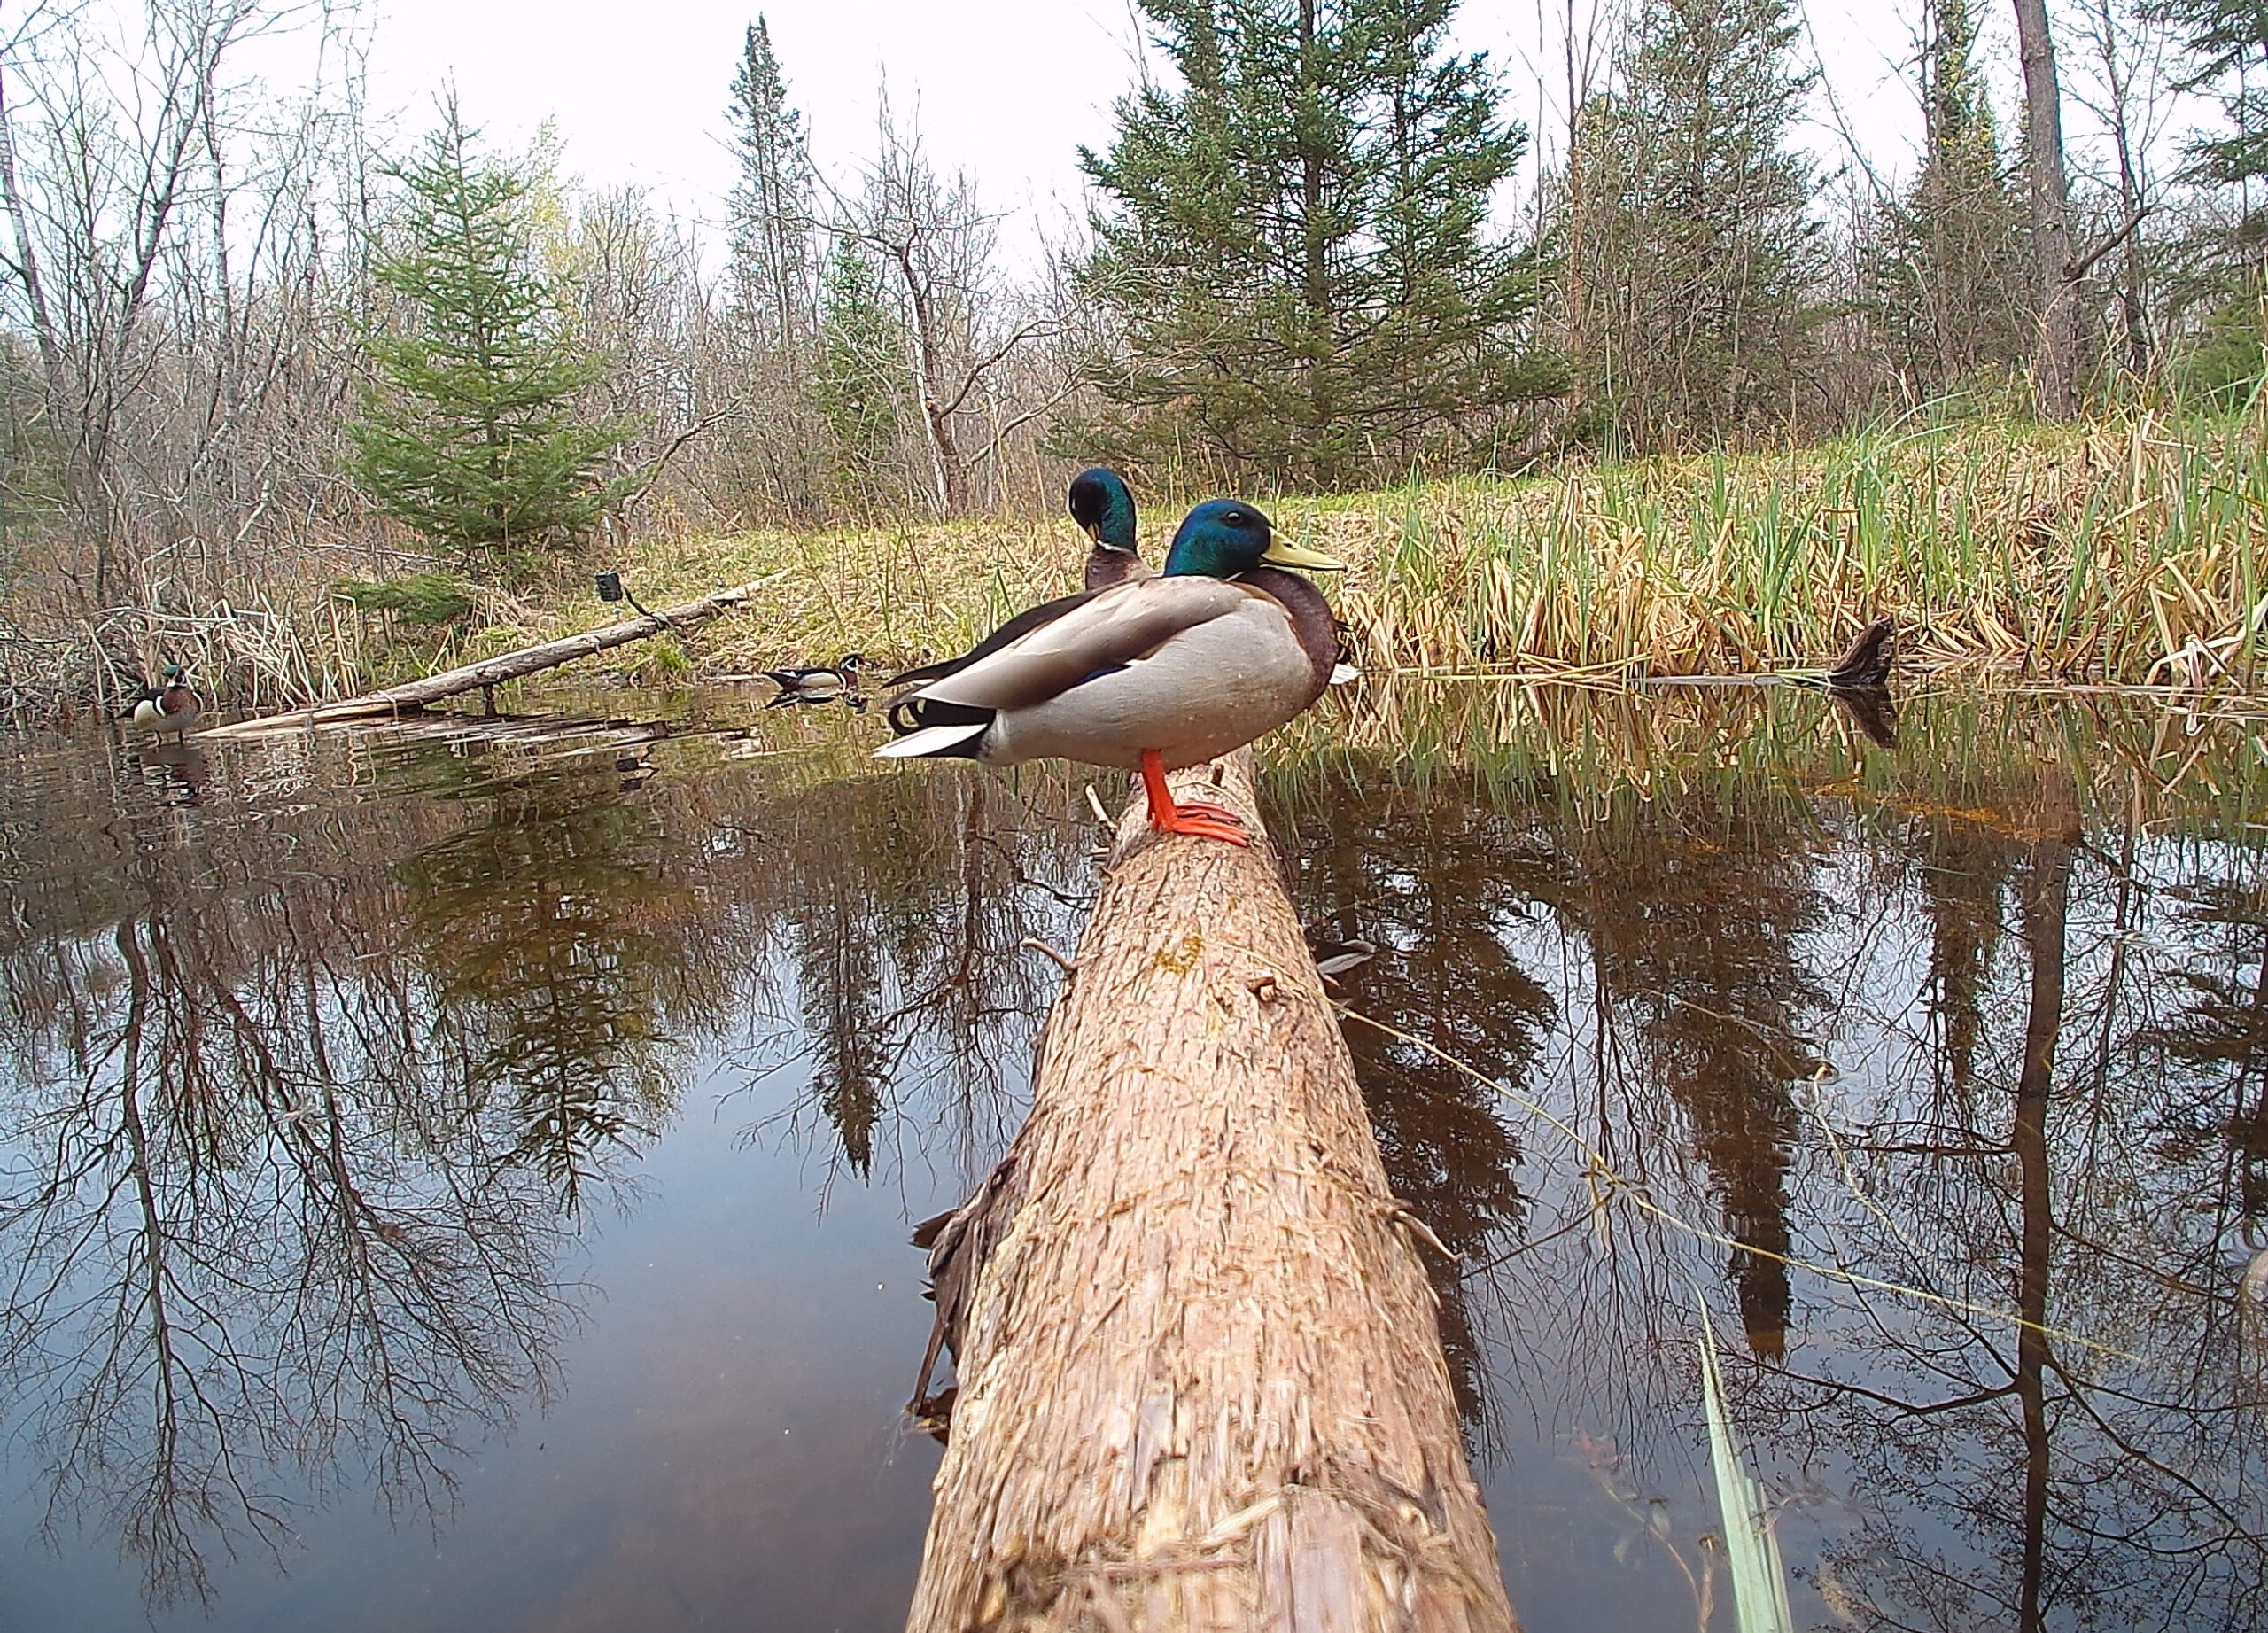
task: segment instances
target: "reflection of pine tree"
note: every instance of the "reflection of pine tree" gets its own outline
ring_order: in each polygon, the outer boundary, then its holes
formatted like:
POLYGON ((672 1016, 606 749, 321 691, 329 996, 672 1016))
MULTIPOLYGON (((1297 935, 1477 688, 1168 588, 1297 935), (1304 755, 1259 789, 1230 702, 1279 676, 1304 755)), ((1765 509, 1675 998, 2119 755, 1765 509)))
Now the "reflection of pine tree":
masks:
MULTIPOLYGON (((1495 929, 1526 894, 1504 861, 1511 844, 1511 825, 1462 788, 1439 783, 1420 795, 1384 801, 1375 789, 1337 781, 1288 814, 1270 813, 1287 854, 1298 859, 1293 887, 1302 918, 1373 940, 1392 952, 1341 978, 1351 1006, 1414 1037, 1455 1038, 1461 1056, 1514 1086, 1525 1083, 1557 1010, 1550 995, 1509 953, 1495 929)), ((1518 1230, 1528 1205, 1514 1175, 1521 1153, 1491 1090, 1433 1055, 1356 1022, 1345 1033, 1394 1194, 1468 1264, 1487 1258, 1497 1240, 1518 1230)), ((1441 1334, 1464 1420, 1477 1424, 1483 1410, 1483 1368, 1459 1265, 1426 1256, 1440 1303, 1441 1334)))
POLYGON ((2001 929, 2002 890, 2018 851, 2003 836, 1953 813, 1935 813, 1917 839, 1918 875, 1931 933, 1928 998, 1944 1046, 1930 1058, 1943 1062, 1944 1085, 1953 1100, 1950 1110, 1959 1118, 1973 1117, 1975 1069, 1983 1034, 1982 1006, 1992 956, 2001 929))
POLYGON ((472 1041, 462 1063, 468 1095, 478 1103, 499 1090, 511 1095, 523 1131, 514 1157, 544 1172, 572 1209, 586 1182, 603 1175, 603 1148, 649 1131, 673 1101, 659 1026, 662 976, 675 968, 680 952, 663 920, 681 906, 681 894, 657 878, 659 838, 649 816, 616 795, 610 778, 547 771, 496 792, 488 822, 428 847, 402 865, 419 950, 435 976, 442 1015, 472 1041))
POLYGON ((2226 927, 2222 960, 2179 972, 2188 991, 2186 1004, 2138 1037, 2140 1046, 2160 1049, 2220 1092, 2189 1115, 2174 1120, 2168 1131, 2170 1157, 2185 1160, 2214 1138, 2225 1141, 2235 1173, 2239 1210, 2247 1218, 2268 1218, 2268 888, 2252 880, 2192 887, 2192 917, 2200 923, 2226 927))
POLYGON ((997 781, 980 777, 860 778, 827 782, 779 803, 765 813, 765 846, 794 884, 776 906, 796 976, 801 1024, 793 1043, 807 1064, 807 1104, 832 1127, 844 1160, 859 1177, 870 1176, 876 1130, 909 1084, 929 1079, 952 1087, 965 1116, 998 1102, 1005 1062, 1025 1058, 1028 1024, 1037 1016, 1044 998, 1016 945, 1035 929, 1017 859, 1078 840, 1078 835, 1021 834, 1022 811, 997 781))
POLYGON ((1570 847, 1571 878, 1555 892, 1554 904, 1585 927, 1602 982, 1637 1020, 1664 1085, 1691 1119, 1695 1147, 1721 1186, 1727 1233, 1763 1253, 1735 1252, 1729 1268, 1751 1348, 1760 1356, 1780 1355, 1792 1306, 1787 1265, 1775 1256, 1790 1252, 1787 1178, 1797 1122, 1791 1085, 1809 1077, 1817 1064, 1799 1030, 1802 1013, 1827 1002, 1795 951, 1794 938, 1818 918, 1821 903, 1809 882, 1797 830, 1759 812, 1658 813, 1671 827, 1577 837, 1570 847))
POLYGON ((868 893, 853 875, 863 852, 847 844, 834 851, 840 865, 807 880, 807 890, 790 907, 795 921, 791 932, 805 1033, 813 1054, 810 1085, 819 1108, 835 1130, 847 1162, 862 1178, 870 1172, 873 1137, 888 1085, 889 1061, 879 960, 867 922, 868 893))

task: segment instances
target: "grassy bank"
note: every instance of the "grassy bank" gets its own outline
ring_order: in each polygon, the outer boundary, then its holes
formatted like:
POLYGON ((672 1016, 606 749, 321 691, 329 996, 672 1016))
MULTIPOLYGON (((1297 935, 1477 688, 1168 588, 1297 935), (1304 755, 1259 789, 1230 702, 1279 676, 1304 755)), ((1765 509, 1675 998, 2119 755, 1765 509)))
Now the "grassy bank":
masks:
MULTIPOLYGON (((2078 428, 1972 423, 1884 430, 1792 451, 1570 467, 1518 481, 1456 480, 1352 496, 1263 498, 1282 529, 1350 563, 1328 586, 1366 668, 1612 674, 1748 672, 1824 663, 1875 615, 1897 617, 1910 656, 2044 678, 2199 683, 2248 694, 2268 688, 2261 647, 2268 610, 2268 434, 2255 418, 2178 422, 2143 414, 2078 428)), ((1062 517, 636 540, 617 564, 647 605, 689 598, 720 585, 777 575, 755 609, 696 630, 684 649, 666 639, 623 650, 618 660, 645 680, 733 673, 858 651, 893 665, 959 649, 1016 610, 1071 586, 1085 547, 1062 517)), ((600 625, 619 614, 590 595, 587 577, 563 577, 551 597, 484 596, 477 625, 441 644, 386 651, 381 629, 331 606, 321 634, 349 667, 391 678, 600 625)), ((1145 553, 1159 556, 1181 502, 1146 506, 1145 553)))
MULTIPOLYGON (((1331 590, 1368 667, 1612 672, 1638 664, 1658 674, 1751 671, 1822 662, 1874 615, 1894 615, 1923 660, 1983 663, 2037 676, 2139 681, 2197 676, 2257 690, 2268 604, 2268 435, 2252 420, 2177 424, 2148 415, 2079 429, 1975 424, 1882 432, 1777 454, 1632 462, 1505 482, 1450 481, 1382 493, 1270 502, 1280 528, 1350 563, 1331 590)), ((647 602, 781 572, 761 610, 695 637, 693 663, 712 672, 859 650, 896 663, 959 647, 1016 609, 1070 585, 1084 548, 1067 518, 796 534, 762 533, 641 546, 627 570, 647 602)), ((600 621, 599 603, 579 601, 482 637, 483 644, 557 633, 600 621)), ((1145 552, 1159 553, 1177 505, 1148 507, 1145 552)))

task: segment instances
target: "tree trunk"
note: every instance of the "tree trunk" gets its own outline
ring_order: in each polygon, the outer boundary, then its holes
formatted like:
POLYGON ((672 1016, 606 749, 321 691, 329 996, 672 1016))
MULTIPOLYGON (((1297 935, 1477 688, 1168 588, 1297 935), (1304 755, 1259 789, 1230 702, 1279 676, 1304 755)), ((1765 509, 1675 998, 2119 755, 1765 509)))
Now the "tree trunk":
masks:
POLYGON ((2026 163, 2030 183, 2031 218, 2040 302, 2040 323, 2034 371, 2039 412, 2050 419, 2071 419, 2078 413, 2078 284, 2070 233, 2067 183, 2060 113, 2060 82, 2045 0, 2015 0, 2026 103, 2026 163))
POLYGON ((1316 55, 1317 0, 1300 0, 1298 18, 1299 74, 1294 105, 1301 170, 1302 292, 1305 329, 1301 337, 1307 479, 1317 487, 1327 486, 1335 477, 1335 460, 1324 451, 1335 408, 1329 373, 1335 325, 1329 272, 1331 237, 1324 217, 1325 137, 1320 125, 1324 97, 1316 55))
POLYGON ((1492 1534, 1463 1454, 1451 1385, 1415 1239, 1426 1233, 1392 1197, 1343 1043, 1253 805, 1247 757, 1237 756, 1216 789, 1190 773, 1177 780, 1246 811, 1254 846, 1149 836, 1139 804, 1122 819, 1103 890, 1045 1035, 1031 1116, 996 1176, 953 1222, 967 1264, 931 1261, 960 1380, 909 1633, 1147 1629, 1181 1633, 1512 1633, 1492 1534))
POLYGON ((943 353, 932 283, 913 263, 911 239, 891 249, 906 289, 913 322, 916 396, 922 414, 924 432, 930 449, 940 515, 948 518, 966 514, 969 508, 967 470, 951 431, 951 409, 944 404, 942 391, 943 353))

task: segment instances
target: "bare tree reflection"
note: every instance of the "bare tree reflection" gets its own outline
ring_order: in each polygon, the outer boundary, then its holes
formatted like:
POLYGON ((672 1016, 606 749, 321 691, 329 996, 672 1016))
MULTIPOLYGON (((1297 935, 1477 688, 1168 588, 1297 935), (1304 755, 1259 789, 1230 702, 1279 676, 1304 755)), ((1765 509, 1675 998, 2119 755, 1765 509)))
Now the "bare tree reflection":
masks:
MULTIPOLYGON (((2118 1627, 2243 1629, 2268 1625, 2268 1532, 2260 1501, 2268 1377, 2247 1343, 2237 1282, 2259 1240, 2268 975, 2258 849, 2244 823, 2267 789, 2240 726, 2214 744, 2165 738, 2147 716, 1928 698, 1902 721, 1906 757, 1852 764, 1840 743, 1814 750, 1783 703, 1762 696, 1562 702, 1484 690, 1465 719, 1400 716, 1396 733, 1421 745, 1464 740, 1460 754, 1335 781, 1312 761, 1317 823, 1366 830, 1423 807, 1410 789, 1457 789, 1447 821, 1495 824, 1490 922, 1554 1006, 1532 1072, 1502 1113, 1531 1155, 1523 1240, 1477 1279, 1501 1282, 1485 1341, 1524 1375, 1555 1380, 1554 1428, 1611 1466, 1654 1536, 1678 1505, 1674 1476, 1701 1433, 1678 1355, 1686 1275, 1723 1253, 1752 1351, 1735 1402, 1779 1489, 1804 1490, 1837 1517, 1809 1576, 1837 1624, 1882 1629, 2118 1627), (1869 1277, 1859 1287, 1788 1266, 1780 1255, 1869 1277), (1692 1226, 1619 1205, 1626 1193, 1692 1226)), ((1494 1072, 1465 1016, 1411 1007, 1406 1028, 1494 1072)), ((1394 971, 1382 960, 1361 1006, 1377 1011, 1394 971)), ((1317 906, 1358 899, 1367 877, 1317 906)))
MULTIPOLYGON (((2165 1073, 2173 1030, 2130 1016, 2131 896, 2074 884, 2085 846, 2073 777, 2052 763, 1963 819, 2003 836, 1971 836, 1992 894, 1973 893, 1951 938, 1939 883, 1928 884, 1929 984, 1944 1000, 1947 941, 1990 944, 2000 901, 2012 908, 2021 959, 1974 960, 1973 1023, 1944 1026, 1915 1102, 1893 1099, 1856 1131, 1868 1207, 1845 1214, 1845 1240, 1862 1242, 1871 1273, 1958 1301, 1948 1307, 1854 1298, 1881 1334, 1874 1348, 1787 1379, 1814 1394, 1789 1427, 1832 1430, 1867 1497, 1856 1536, 1824 1555, 1820 1571, 1861 1627, 2088 1626, 2245 1629, 2268 1624, 2268 1556, 2256 1516, 2261 1393, 2235 1342, 2233 1283, 2213 1264, 2237 1199, 2199 1197, 2185 1177, 2167 1125, 2194 1127, 2194 1098, 2165 1073), (2058 1065, 2101 1026, 2109 1040, 2092 1076, 2058 1065)), ((1946 856, 1942 818, 1930 819, 1916 843, 1930 864, 1946 856)))
POLYGON ((59 1062, 76 1085, 19 1125, 0 1228, 11 1270, 0 1374, 12 1380, 20 1430, 51 1470, 50 1521, 84 1512, 115 1528, 156 1598, 205 1592, 208 1546, 279 1545, 289 1534, 292 1470, 307 1498, 323 1496, 344 1458, 368 1466, 390 1502, 429 1510, 446 1502, 463 1436, 509 1418, 516 1397, 542 1395, 556 1337, 574 1320, 575 1291, 556 1275, 557 1209, 547 1186, 505 1159, 510 1133, 362 1042, 415 1034, 419 1009, 405 984, 312 980, 294 991, 282 969, 255 985, 226 982, 196 934, 156 915, 119 923, 112 938, 122 981, 89 1030, 92 1051, 59 1062), (313 1001, 319 1029, 283 1007, 313 1001))
POLYGON ((207 1593, 213 1552, 284 1546, 297 1510, 364 1477, 403 1516, 440 1516, 464 1450, 554 1388, 558 1341, 579 1321, 580 1289, 560 1267, 579 1195, 634 1123, 664 1116, 674 1100, 664 1026, 712 1016, 734 985, 686 974, 678 957, 707 949, 650 817, 595 791, 619 788, 612 771, 469 777, 459 766, 454 800, 395 803, 214 830, 136 777, 51 788, 0 950, 14 1079, 0 1181, 0 1259, 8 1279, 0 1382, 13 1435, 47 1467, 50 1528, 85 1519, 114 1530, 155 1601, 207 1593))

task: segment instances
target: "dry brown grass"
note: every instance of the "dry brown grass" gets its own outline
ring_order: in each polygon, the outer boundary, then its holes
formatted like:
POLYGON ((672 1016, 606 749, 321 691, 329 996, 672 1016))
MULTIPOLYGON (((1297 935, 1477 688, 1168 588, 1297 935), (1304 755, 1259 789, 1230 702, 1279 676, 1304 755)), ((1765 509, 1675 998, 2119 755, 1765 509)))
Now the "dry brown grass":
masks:
MULTIPOLYGON (((1897 618, 1908 657, 2047 678, 2106 680, 2249 694, 2261 689, 2263 625, 2268 622, 2268 435, 2256 417, 2174 421, 2143 412, 2081 428, 1984 423, 1890 429, 1780 453, 1574 466, 1518 481, 1456 480, 1345 497, 1262 497, 1283 531, 1348 562, 1327 584, 1363 668, 1592 676, 1753 672, 1826 663, 1873 617, 1897 618)), ((695 632, 687 649, 665 639, 627 649, 620 661, 647 680, 737 673, 861 651, 884 667, 962 649, 1014 610, 1072 587, 1086 546, 1066 517, 816 532, 647 537, 594 566, 619 565, 641 601, 656 606, 776 573, 756 608, 695 632)), ((577 572, 540 594, 486 597, 480 627, 432 649, 384 647, 381 631, 319 595, 293 594, 269 608, 218 608, 148 641, 204 675, 252 672, 251 688, 223 682, 221 696, 276 702, 454 663, 599 625, 618 616, 577 572)), ((1145 554, 1161 556, 1179 503, 1149 504, 1145 554)), ((50 655, 9 650, 11 678, 50 655)))
MULTIPOLYGON (((1329 587, 1365 668, 1619 674, 1755 672, 1825 663, 1874 616, 1896 617, 1911 656, 2045 676, 2254 687, 2268 603, 2262 530, 2268 504, 2268 439, 2252 419, 2176 424, 2147 414, 2081 429, 1969 424, 1867 435, 1790 452, 1582 466, 1514 482, 1460 480, 1363 495, 1268 501, 1280 529, 1349 562, 1329 587)), ((861 652, 903 663, 963 646, 1015 609, 1071 587, 1084 545, 1067 518, 803 534, 752 534, 644 548, 633 561, 632 580, 650 601, 791 568, 761 611, 698 640, 697 665, 711 671, 861 652)), ((1145 553, 1161 553, 1174 506, 1152 505, 1145 553)), ((594 601, 516 637, 598 621, 594 601)))

